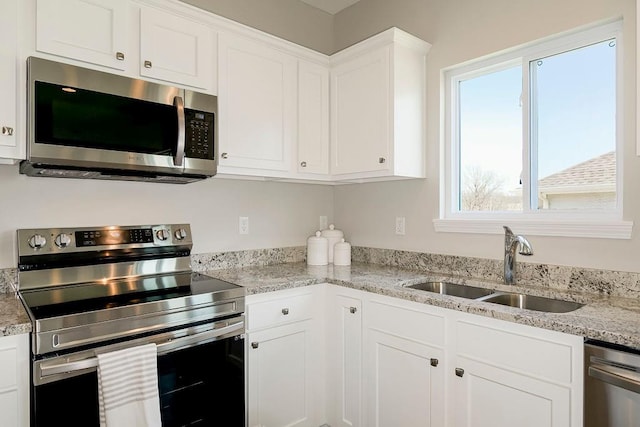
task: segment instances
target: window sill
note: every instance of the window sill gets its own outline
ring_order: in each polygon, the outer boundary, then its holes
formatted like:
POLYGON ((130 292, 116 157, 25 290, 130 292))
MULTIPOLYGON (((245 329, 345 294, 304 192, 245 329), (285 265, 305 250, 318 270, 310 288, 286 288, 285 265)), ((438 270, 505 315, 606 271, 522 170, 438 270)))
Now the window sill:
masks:
POLYGON ((472 218, 446 218, 433 220, 435 232, 473 233, 482 234, 504 234, 503 226, 507 225, 519 234, 561 237, 599 238, 616 239, 630 239, 633 226, 633 221, 613 220, 606 220, 564 219, 560 220, 521 218, 487 219, 472 218))

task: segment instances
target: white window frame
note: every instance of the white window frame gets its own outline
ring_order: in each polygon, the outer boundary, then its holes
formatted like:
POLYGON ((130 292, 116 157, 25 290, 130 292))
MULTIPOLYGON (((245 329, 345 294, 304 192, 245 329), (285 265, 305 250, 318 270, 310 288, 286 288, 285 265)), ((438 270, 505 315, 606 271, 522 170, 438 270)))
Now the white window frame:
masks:
POLYGON ((622 220, 623 204, 623 66, 622 21, 615 21, 557 36, 442 70, 441 75, 443 85, 444 101, 442 110, 444 127, 441 156, 440 218, 434 220, 435 231, 442 232, 503 234, 503 225, 509 225, 519 232, 534 235, 630 239, 633 222, 622 220), (609 38, 616 38, 616 193, 617 203, 615 209, 601 210, 544 210, 531 208, 531 185, 527 182, 532 178, 530 152, 537 153, 531 145, 530 114, 530 92, 529 65, 531 61, 603 41, 609 38), (523 211, 517 212, 459 211, 456 202, 459 190, 459 158, 458 89, 460 81, 510 67, 515 65, 521 65, 523 75, 522 104, 523 160, 523 211))

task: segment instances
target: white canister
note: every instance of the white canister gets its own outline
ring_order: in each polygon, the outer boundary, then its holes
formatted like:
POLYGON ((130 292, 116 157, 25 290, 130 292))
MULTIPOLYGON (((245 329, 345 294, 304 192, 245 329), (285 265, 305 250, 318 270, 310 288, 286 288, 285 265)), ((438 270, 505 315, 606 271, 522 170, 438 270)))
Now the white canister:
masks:
POLYGON ((334 246, 334 256, 333 261, 334 265, 341 266, 347 266, 351 264, 351 245, 342 238, 340 242, 336 243, 334 246))
POLYGON ((307 240, 307 265, 328 265, 328 240, 324 237, 322 237, 320 231, 316 231, 315 236, 310 236, 307 240))
POLYGON ((336 230, 334 224, 330 224, 329 229, 322 230, 321 235, 328 240, 328 262, 333 264, 334 260, 334 245, 339 242, 345 236, 341 230, 336 230))

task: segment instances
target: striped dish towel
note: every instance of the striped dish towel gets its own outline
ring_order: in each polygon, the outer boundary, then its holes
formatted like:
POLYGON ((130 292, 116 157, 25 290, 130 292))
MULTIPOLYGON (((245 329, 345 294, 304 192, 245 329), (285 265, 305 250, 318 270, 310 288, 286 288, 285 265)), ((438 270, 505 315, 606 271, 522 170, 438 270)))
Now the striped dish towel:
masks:
POLYGON ((161 427, 161 419, 158 387, 157 364, 157 351, 155 343, 140 346, 97 355, 98 363, 98 390, 100 427, 123 427, 127 426, 144 427, 161 427))

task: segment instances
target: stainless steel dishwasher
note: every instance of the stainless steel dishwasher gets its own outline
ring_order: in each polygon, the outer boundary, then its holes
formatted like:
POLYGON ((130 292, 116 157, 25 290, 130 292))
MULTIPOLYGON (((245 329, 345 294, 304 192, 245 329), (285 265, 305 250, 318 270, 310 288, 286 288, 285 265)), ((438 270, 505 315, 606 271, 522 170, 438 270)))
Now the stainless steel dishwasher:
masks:
POLYGON ((585 376, 584 427, 636 427, 640 425, 640 351, 621 346, 588 340, 585 343, 585 376))

